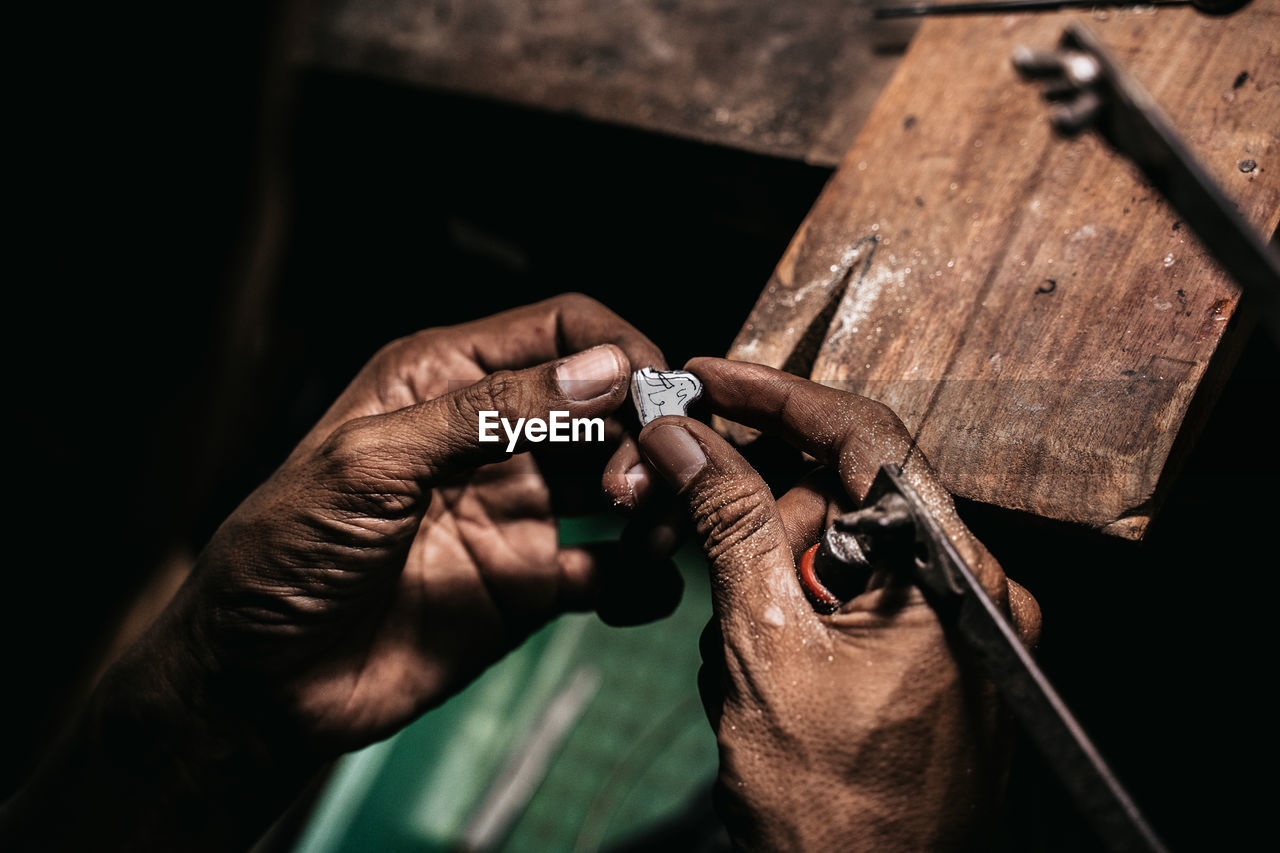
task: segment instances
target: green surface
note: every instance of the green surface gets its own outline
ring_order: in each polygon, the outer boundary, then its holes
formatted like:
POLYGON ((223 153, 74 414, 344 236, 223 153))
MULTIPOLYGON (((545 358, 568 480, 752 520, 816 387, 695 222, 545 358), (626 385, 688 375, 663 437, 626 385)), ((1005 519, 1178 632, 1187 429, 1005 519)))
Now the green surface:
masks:
MULTIPOLYGON (((704 560, 696 549, 686 548, 676 557, 685 579, 685 595, 676 613, 662 622, 636 628, 609 628, 592 615, 565 616, 538 633, 462 693, 389 740, 343 758, 332 775, 296 848, 299 853, 332 853, 336 851, 426 851, 454 849, 513 753, 520 753, 549 707, 572 682, 597 686, 586 703, 576 708, 568 735, 558 742, 535 790, 495 849, 506 851, 587 851, 605 848, 673 814, 714 775, 717 748, 697 697, 698 636, 711 611, 704 560)), ((590 519, 561 523, 561 541, 571 543, 616 536, 616 522, 590 519)))

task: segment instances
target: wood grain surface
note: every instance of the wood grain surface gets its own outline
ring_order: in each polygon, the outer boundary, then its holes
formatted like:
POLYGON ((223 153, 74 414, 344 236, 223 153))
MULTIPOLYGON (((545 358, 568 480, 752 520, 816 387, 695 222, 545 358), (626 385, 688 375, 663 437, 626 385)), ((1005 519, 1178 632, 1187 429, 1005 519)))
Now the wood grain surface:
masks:
POLYGON ((1191 147, 1263 237, 1273 234, 1280 212, 1280 0, 1257 0, 1237 15, 1214 19, 1187 8, 936 19, 923 25, 833 179, 796 235, 728 355, 777 366, 884 401, 900 414, 951 489, 962 497, 1139 539, 1152 517, 1179 430, 1191 427, 1193 397, 1201 408, 1231 364, 1239 295, 1176 215, 1133 167, 1092 134, 1069 142, 1052 134, 1037 87, 1018 80, 1008 58, 1016 44, 1052 49, 1069 19, 1083 19, 1118 61, 1150 91, 1191 147))
POLYGON ((772 0, 542 0, 518 4, 502 0, 317 0, 310 4, 302 60, 315 65, 514 102, 834 167, 851 143, 916 27, 911 21, 871 21, 871 0, 809 0, 803 3, 779 3, 772 0))

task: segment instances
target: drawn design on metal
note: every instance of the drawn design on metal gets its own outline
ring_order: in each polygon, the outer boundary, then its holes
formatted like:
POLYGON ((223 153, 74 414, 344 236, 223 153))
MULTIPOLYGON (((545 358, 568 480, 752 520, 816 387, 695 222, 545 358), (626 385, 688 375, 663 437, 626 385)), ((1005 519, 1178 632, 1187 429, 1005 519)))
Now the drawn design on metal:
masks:
POLYGON ((643 368, 634 372, 631 385, 632 395, 642 426, 664 415, 686 415, 688 406, 701 396, 703 387, 699 379, 691 373, 680 370, 664 371, 651 368, 643 368))

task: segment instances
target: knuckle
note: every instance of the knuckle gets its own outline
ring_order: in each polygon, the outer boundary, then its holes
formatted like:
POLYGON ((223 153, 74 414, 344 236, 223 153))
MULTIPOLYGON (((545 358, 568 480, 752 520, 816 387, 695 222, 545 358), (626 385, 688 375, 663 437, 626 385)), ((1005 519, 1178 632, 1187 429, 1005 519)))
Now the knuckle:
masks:
POLYGON ((430 361, 439 355, 441 347, 446 344, 450 329, 443 327, 433 327, 415 332, 392 340, 378 349, 369 361, 369 366, 381 376, 392 377, 398 375, 405 366, 430 361))
POLYGON ((319 486, 324 495, 322 503, 334 511, 334 517, 354 531, 362 525, 360 519, 384 519, 399 519, 416 511, 420 490, 413 478, 398 474, 391 462, 387 438, 370 424, 361 419, 344 424, 332 433, 319 450, 321 462, 319 486))
POLYGON ((854 483, 858 492, 864 491, 880 465, 888 461, 902 461, 912 445, 910 433, 895 411, 883 403, 867 398, 850 395, 847 411, 850 415, 847 426, 837 445, 838 467, 847 484, 854 483))
POLYGON ((775 525, 769 523, 772 516, 772 497, 756 483, 747 477, 731 476, 722 480, 698 498, 693 508, 700 532, 706 539, 708 556, 713 562, 726 557, 747 558, 764 556, 781 545, 775 525))
POLYGON ((907 434, 907 429, 895 411, 885 403, 868 398, 861 398, 864 402, 864 409, 869 424, 892 433, 907 434))
POLYGON ((839 398, 839 406, 846 419, 847 425, 843 432, 843 437, 846 442, 861 436, 874 435, 886 437, 907 436, 909 432, 895 411, 884 403, 874 399, 851 393, 843 393, 839 398))
POLYGON ((592 297, 584 293, 575 291, 561 294, 553 298, 554 302, 561 307, 578 309, 584 312, 606 312, 611 313, 607 307, 592 297))
POLYGON ((398 370, 399 366, 412 359, 414 352, 424 347, 428 342, 425 336, 431 332, 419 332, 419 333, 395 339, 385 344, 377 350, 368 362, 367 369, 372 371, 378 378, 384 378, 389 374, 393 374, 398 370))
POLYGON ((339 470, 359 469, 366 466, 379 455, 381 443, 362 419, 357 419, 343 424, 333 431, 320 447, 319 454, 329 467, 339 470))
POLYGON ((467 403, 474 411, 493 410, 503 413, 523 411, 528 391, 528 382, 521 378, 519 374, 509 370, 500 370, 489 375, 486 379, 471 386, 467 395, 467 403))
POLYGON ((371 362, 379 365, 396 361, 412 343, 412 337, 402 337, 393 340, 383 345, 376 351, 371 359, 371 362))

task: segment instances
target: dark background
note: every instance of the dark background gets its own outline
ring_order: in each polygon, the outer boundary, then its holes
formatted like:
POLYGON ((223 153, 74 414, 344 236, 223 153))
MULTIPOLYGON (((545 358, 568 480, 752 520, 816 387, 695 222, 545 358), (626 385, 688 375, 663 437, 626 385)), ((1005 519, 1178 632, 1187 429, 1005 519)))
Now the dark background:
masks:
MULTIPOLYGON (((0 797, 15 788, 75 705, 129 607, 167 558, 194 553, 223 516, 272 469, 368 357, 384 342, 420 328, 463 321, 571 289, 591 294, 650 334, 677 366, 692 355, 723 353, 830 172, 802 164, 364 79, 289 70, 273 48, 281 28, 276 7, 143 7, 128 10, 60 9, 32 25, 14 135, 22 148, 12 167, 19 218, 10 282, 12 420, 17 422, 3 642, 10 711, 0 762, 0 797), (671 295, 696 309, 674 319, 657 307, 671 295)), ((1140 547, 965 504, 961 511, 1011 574, 1038 596, 1046 617, 1040 660, 1155 825, 1175 849, 1239 847, 1268 825, 1269 787, 1260 784, 1275 756, 1272 719, 1275 479, 1275 344, 1256 333, 1170 491, 1169 500, 1140 547)), ((1029 748, 1021 750, 1006 811, 1006 850, 1091 850, 1088 833, 1029 748)))

